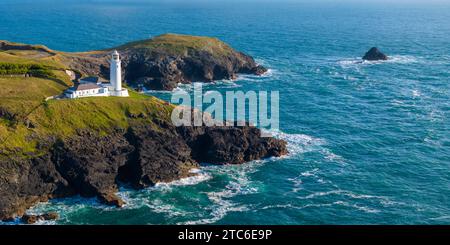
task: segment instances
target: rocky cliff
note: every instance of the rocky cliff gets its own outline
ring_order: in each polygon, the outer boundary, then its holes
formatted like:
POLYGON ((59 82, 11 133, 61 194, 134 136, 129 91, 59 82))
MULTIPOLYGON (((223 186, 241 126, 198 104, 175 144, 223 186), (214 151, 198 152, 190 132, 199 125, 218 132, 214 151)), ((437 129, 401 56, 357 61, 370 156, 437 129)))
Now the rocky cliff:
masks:
MULTIPOLYGON (((51 198, 79 195, 86 197, 97 197, 104 203, 121 207, 124 203, 116 194, 119 183, 126 183, 136 188, 144 188, 160 182, 168 182, 192 175, 191 170, 204 162, 216 164, 238 164, 257 159, 287 154, 285 141, 272 138, 263 138, 259 129, 250 126, 238 127, 174 127, 170 120, 174 106, 157 98, 130 91, 130 97, 95 97, 72 100, 66 99, 45 100, 51 96, 58 95, 73 84, 66 71, 71 69, 85 75, 107 75, 109 67, 106 63, 111 50, 82 53, 69 53, 53 51, 43 46, 20 44, 0 41, 0 62, 5 64, 5 69, 22 64, 39 65, 45 68, 50 77, 0 76, 0 139, 0 220, 10 220, 21 215, 24 222, 33 222, 37 220, 55 218, 54 213, 39 216, 25 215, 27 209, 38 202, 45 201, 51 198)), ((117 48, 123 55, 126 79, 134 85, 141 83, 149 88, 160 89, 171 89, 179 82, 203 81, 207 82, 216 79, 233 78, 238 72, 260 74, 266 69, 257 65, 252 58, 236 51, 216 39, 175 35, 165 35, 153 39, 129 44, 117 48)), ((13 70, 5 70, 7 75, 13 70)))
MULTIPOLYGON (((260 75, 266 72, 266 68, 257 64, 252 57, 237 51, 226 44, 215 38, 180 35, 176 34, 165 34, 151 39, 130 43, 115 48, 121 53, 125 82, 134 87, 142 86, 148 89, 159 90, 171 90, 176 87, 178 83, 207 82, 224 79, 235 79, 239 73, 260 75)), ((112 49, 81 53, 64 53, 65 61, 69 67, 86 75, 97 75, 105 78, 109 78, 109 67, 108 60, 112 49)))
POLYGON ((12 156, 0 160, 2 174, 0 178, 0 219, 5 220, 24 215, 27 208, 41 201, 45 201, 51 198, 78 195, 85 197, 98 197, 101 202, 119 207, 124 204, 122 200, 114 194, 118 191, 118 183, 127 183, 136 188, 142 188, 154 185, 159 182, 168 182, 193 175, 190 170, 199 166, 201 162, 221 164, 239 164, 244 162, 267 157, 280 156, 287 153, 285 142, 271 138, 261 138, 259 129, 252 127, 175 127, 169 123, 155 118, 154 124, 150 125, 139 122, 132 123, 127 129, 116 129, 108 135, 102 136, 91 130, 81 130, 71 137, 66 139, 56 139, 50 140, 44 144, 49 146, 42 155, 29 158, 20 158, 12 156))
POLYGON ((381 52, 378 48, 374 47, 373 47, 368 51, 366 52, 362 59, 364 60, 373 61, 384 60, 388 60, 388 56, 381 52))

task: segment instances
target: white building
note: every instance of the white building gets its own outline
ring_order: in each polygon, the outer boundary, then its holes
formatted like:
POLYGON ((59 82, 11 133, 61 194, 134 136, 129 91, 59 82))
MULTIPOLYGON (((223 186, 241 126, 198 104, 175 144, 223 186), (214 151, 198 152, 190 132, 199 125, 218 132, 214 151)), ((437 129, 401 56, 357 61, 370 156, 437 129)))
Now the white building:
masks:
POLYGON ((110 62, 110 81, 111 82, 107 83, 102 79, 98 77, 89 77, 80 79, 79 83, 75 86, 65 91, 64 95, 68 98, 93 97, 96 96, 110 96, 129 97, 128 90, 122 87, 121 62, 119 53, 115 50, 112 54, 110 62))
POLYGON ((110 62, 110 86, 111 86, 109 90, 111 96, 129 97, 128 96, 128 90, 123 88, 122 87, 122 83, 121 62, 119 54, 116 49, 112 54, 112 58, 110 62))
POLYGON ((75 86, 65 91, 65 96, 68 98, 93 97, 94 96, 109 96, 109 93, 108 88, 106 88, 102 86, 95 83, 80 83, 75 86))

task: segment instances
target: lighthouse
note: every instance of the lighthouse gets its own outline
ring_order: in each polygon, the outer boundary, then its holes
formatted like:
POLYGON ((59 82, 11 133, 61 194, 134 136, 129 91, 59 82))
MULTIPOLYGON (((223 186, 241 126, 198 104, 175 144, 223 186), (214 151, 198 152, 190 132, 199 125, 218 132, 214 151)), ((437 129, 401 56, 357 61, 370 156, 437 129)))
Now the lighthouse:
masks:
POLYGON ((110 91, 110 95, 115 96, 120 96, 124 97, 128 96, 128 90, 122 88, 122 80, 121 63, 120 56, 116 49, 114 50, 111 56, 110 65, 110 85, 111 83, 110 91))
POLYGON ((101 78, 97 77, 88 77, 80 78, 78 84, 66 90, 63 94, 68 98, 72 98, 72 99, 84 97, 103 96, 111 96, 128 97, 129 95, 127 88, 122 88, 122 84, 121 63, 120 56, 116 49, 111 55, 110 66, 110 82, 108 83, 103 82, 101 78))
POLYGON ((121 82, 122 84, 121 77, 122 79, 121 72, 121 65, 120 56, 116 49, 114 51, 111 56, 110 67, 110 82, 115 92, 116 91, 121 91, 122 89, 122 87, 121 82))

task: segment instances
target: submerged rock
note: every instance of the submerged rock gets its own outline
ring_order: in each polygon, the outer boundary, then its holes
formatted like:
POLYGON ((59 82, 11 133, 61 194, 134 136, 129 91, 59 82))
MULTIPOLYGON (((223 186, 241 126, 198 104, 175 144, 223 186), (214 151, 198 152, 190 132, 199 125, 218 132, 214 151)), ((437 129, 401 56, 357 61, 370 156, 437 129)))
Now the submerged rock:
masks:
POLYGON ((365 60, 373 61, 380 60, 388 60, 388 57, 377 48, 376 47, 372 47, 363 57, 362 59, 365 60))

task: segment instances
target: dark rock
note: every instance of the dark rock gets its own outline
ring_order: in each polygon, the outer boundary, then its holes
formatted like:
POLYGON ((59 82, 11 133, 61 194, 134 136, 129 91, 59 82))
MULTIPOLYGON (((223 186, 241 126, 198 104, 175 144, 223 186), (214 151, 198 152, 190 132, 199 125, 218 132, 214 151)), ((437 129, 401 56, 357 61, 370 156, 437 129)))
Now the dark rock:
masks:
POLYGON ((372 47, 363 57, 362 59, 365 60, 373 61, 380 60, 388 60, 388 57, 380 51, 376 47, 372 47))
POLYGON ((256 74, 257 75, 261 75, 265 74, 268 70, 268 69, 260 65, 257 66, 253 68, 252 69, 252 73, 256 74))
POLYGON ((105 204, 118 207, 122 207, 125 203, 124 201, 115 194, 113 193, 101 193, 99 196, 100 201, 105 204))
POLYGON ((191 150, 182 137, 177 134, 174 126, 168 125, 162 125, 163 130, 147 125, 138 125, 132 126, 126 136, 131 144, 137 149, 130 156, 130 161, 128 165, 121 168, 121 179, 130 182, 135 186, 139 188, 153 185, 159 182, 168 182, 182 178, 187 177, 191 175, 189 171, 199 165, 191 158, 191 150))
POLYGON ((112 133, 106 136, 101 136, 89 131, 81 131, 78 135, 66 140, 61 140, 56 143, 53 149, 53 161, 59 173, 70 183, 70 187, 82 196, 88 197, 101 196, 105 193, 113 193, 117 191, 117 187, 116 178, 120 167, 126 164, 129 155, 134 149, 124 137, 122 133, 118 132, 112 133))
POLYGON ((0 219, 12 219, 16 217, 24 215, 27 209, 38 202, 45 201, 49 198, 70 196, 76 193, 70 187, 68 182, 60 175, 51 159, 50 153, 47 154, 29 159, 11 158, 0 158, 0 171, 2 174, 0 177, 0 219))
MULTIPOLYGON (((245 54, 229 48, 228 52, 224 52, 219 55, 205 48, 190 49, 187 53, 171 53, 161 49, 157 49, 143 48, 139 46, 131 47, 128 44, 117 48, 121 55, 123 71, 125 81, 130 85, 140 89, 144 88, 154 90, 172 90, 177 87, 178 83, 209 82, 225 79, 235 79, 239 73, 261 75, 268 71, 266 68, 257 64, 253 58, 245 54)), ((87 75, 95 75, 106 78, 109 77, 108 61, 111 50, 73 55, 65 54, 66 62, 71 69, 79 71, 87 75)), ((220 42, 218 45, 226 46, 226 44, 220 42)))
POLYGON ((40 216, 45 220, 57 220, 59 217, 58 213, 54 212, 48 212, 50 213, 46 213, 40 216))
POLYGON ((51 212, 40 215, 30 215, 26 214, 22 216, 21 221, 26 224, 33 224, 41 220, 55 220, 59 218, 59 215, 55 212, 51 212))
POLYGON ((43 143, 42 146, 50 147, 46 154, 24 158, 0 158, 0 220, 10 220, 20 216, 25 223, 33 223, 41 219, 52 219, 56 216, 52 214, 37 216, 25 215, 26 209, 39 202, 44 202, 51 198, 79 195, 87 197, 97 197, 104 203, 118 207, 124 206, 124 202, 115 194, 118 190, 118 182, 131 183, 136 189, 153 185, 159 182, 168 182, 193 175, 190 170, 199 166, 200 162, 219 164, 239 164, 247 161, 286 154, 286 142, 272 138, 262 138, 260 130, 251 126, 239 127, 175 127, 169 122, 157 119, 151 122, 132 119, 128 130, 118 129, 105 136, 92 131, 81 130, 75 135, 66 139, 48 139, 56 141, 43 143))
POLYGON ((28 224, 32 224, 36 223, 39 219, 39 216, 35 215, 23 215, 21 219, 23 223, 28 224))
POLYGON ((240 164, 248 161, 275 156, 276 157, 287 154, 286 142, 272 138, 265 137, 261 137, 261 131, 257 128, 248 126, 242 127, 237 127, 217 126, 215 127, 179 127, 178 130, 184 137, 191 148, 193 158, 198 162, 205 162, 217 164, 240 164))

